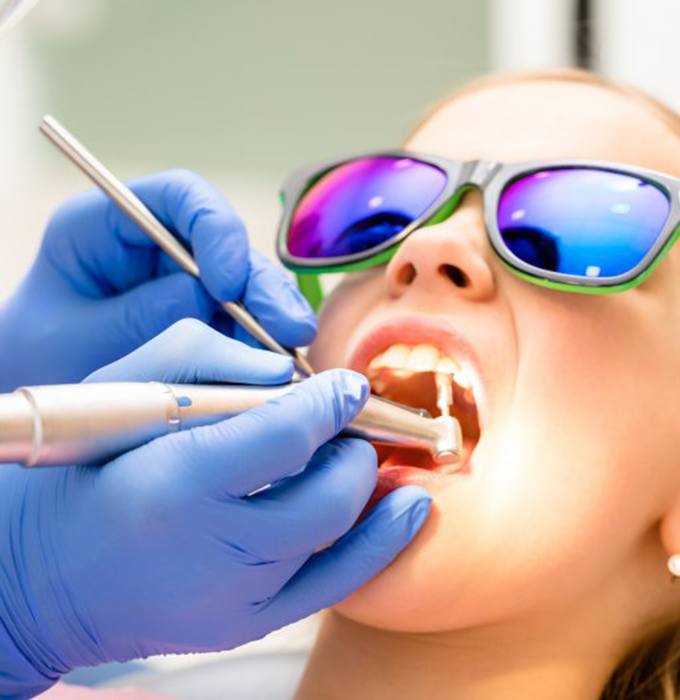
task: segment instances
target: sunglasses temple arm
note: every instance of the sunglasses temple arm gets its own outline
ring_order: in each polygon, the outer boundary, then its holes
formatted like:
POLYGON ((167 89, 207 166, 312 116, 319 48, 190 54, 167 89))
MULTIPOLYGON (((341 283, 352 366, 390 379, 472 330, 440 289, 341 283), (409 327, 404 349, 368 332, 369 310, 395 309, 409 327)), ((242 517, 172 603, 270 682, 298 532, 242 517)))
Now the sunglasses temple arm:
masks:
POLYGON ((301 274, 296 272, 296 278, 297 284, 301 292, 310 304, 315 313, 317 312, 323 300, 323 293, 320 281, 319 275, 310 273, 301 274))

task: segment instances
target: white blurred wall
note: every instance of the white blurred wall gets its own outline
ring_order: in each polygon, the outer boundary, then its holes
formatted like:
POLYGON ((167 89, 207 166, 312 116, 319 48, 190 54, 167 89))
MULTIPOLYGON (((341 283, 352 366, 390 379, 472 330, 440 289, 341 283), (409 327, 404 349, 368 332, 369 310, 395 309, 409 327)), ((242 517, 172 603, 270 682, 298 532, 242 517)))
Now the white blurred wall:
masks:
POLYGON ((638 85, 664 100, 680 111, 680 81, 678 77, 678 48, 680 44, 680 0, 599 0, 596 5, 594 25, 597 38, 595 57, 599 69, 607 76, 638 85))
POLYGON ((19 32, 0 38, 0 146, 0 196, 11 188, 17 177, 24 177, 31 169, 32 163, 30 143, 32 132, 29 116, 33 110, 37 76, 31 62, 29 48, 24 35, 19 32))
POLYGON ((553 67, 568 65, 571 60, 571 38, 569 29, 573 21, 573 0, 491 0, 490 24, 491 40, 491 60, 493 68, 500 70, 517 70, 553 67))
MULTIPOLYGON (((680 25, 680 0, 592 0, 591 32, 593 68, 609 77, 637 85, 669 103, 674 108, 680 110, 680 81, 677 74, 680 25)), ((576 0, 491 0, 490 24, 491 38, 491 63, 495 69, 506 70, 545 68, 570 64, 573 59, 573 32, 576 14, 576 0)))
POLYGON ((37 86, 37 76, 31 61, 30 51, 24 35, 18 32, 0 38, 0 282, 0 298, 16 284, 34 252, 36 241, 31 233, 35 226, 40 226, 40 214, 36 220, 36 198, 30 195, 32 177, 36 171, 35 151, 30 145, 36 137, 35 125, 31 118, 37 86))

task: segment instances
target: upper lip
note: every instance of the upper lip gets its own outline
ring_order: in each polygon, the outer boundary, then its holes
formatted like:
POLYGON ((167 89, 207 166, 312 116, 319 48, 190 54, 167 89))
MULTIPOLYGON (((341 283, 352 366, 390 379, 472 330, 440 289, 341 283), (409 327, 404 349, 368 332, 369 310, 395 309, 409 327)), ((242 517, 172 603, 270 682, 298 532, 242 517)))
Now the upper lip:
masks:
POLYGON ((471 342, 462 334, 460 330, 444 319, 419 315, 400 315, 374 326, 350 346, 347 365, 351 369, 365 373, 371 360, 390 346, 397 343, 406 345, 431 344, 452 357, 470 370, 475 381, 473 388, 481 430, 488 424, 489 405, 488 400, 488 383, 479 356, 471 342))

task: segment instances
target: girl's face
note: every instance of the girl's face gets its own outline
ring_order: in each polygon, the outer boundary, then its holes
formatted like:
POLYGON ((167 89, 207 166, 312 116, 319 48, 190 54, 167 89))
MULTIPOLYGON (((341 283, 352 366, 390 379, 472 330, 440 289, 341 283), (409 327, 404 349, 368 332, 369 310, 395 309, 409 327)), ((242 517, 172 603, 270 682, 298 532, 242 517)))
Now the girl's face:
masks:
MULTIPOLYGON (((416 467, 414 454, 393 453, 380 471, 379 492, 404 483, 421 483, 433 497, 432 515, 411 546, 385 571, 342 603, 337 611, 361 623, 403 631, 451 630, 540 614, 568 615, 568 620, 598 619, 597 629, 619 629, 659 619, 678 603, 680 588, 669 586, 664 560, 675 543, 680 549, 680 452, 677 439, 680 414, 680 250, 676 247, 643 285, 615 295, 584 295, 543 289, 516 278, 500 264, 486 237, 480 193, 470 192, 446 221, 411 234, 388 265, 348 276, 327 301, 320 318, 320 332, 310 354, 317 369, 346 365, 367 373, 371 360, 393 344, 434 346, 455 360, 472 353, 474 390, 481 434, 464 470, 447 476, 416 467)), ((593 158, 637 165, 677 175, 680 171, 680 141, 649 108, 613 91, 586 84, 546 80, 501 84, 459 97, 437 111, 406 144, 407 148, 457 159, 490 159, 505 162, 561 158, 593 158)), ((392 375, 379 388, 415 405, 431 400, 423 382, 400 391, 392 375)), ((467 411, 466 433, 474 435, 474 415, 459 396, 459 411, 467 411)), ((397 363, 408 361, 408 348, 392 350, 397 363)))

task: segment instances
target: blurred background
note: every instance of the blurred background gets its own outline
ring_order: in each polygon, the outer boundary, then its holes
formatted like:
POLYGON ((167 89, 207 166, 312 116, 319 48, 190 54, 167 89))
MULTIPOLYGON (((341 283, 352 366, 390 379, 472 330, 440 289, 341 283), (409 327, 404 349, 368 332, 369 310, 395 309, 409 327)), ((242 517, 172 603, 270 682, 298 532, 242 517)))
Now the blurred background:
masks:
MULTIPOLYGON (((674 72, 680 4, 677 0, 518 0, 342 0, 44 0, 17 28, 0 40, 0 299, 10 293, 30 264, 50 213, 65 197, 89 186, 83 178, 36 130, 42 114, 52 113, 117 174, 125 179, 153 171, 180 166, 194 169, 213 181, 247 222, 255 246, 271 255, 278 210, 276 188, 290 170, 304 163, 349 152, 399 145, 426 108, 469 79, 486 71, 579 64, 645 88, 680 109, 680 85, 674 72)), ((192 666, 209 663, 203 656, 150 661, 138 667, 171 673, 165 691, 180 697, 211 698, 208 687, 221 688, 214 697, 227 697, 224 687, 209 681, 202 691, 177 691, 192 666)), ((313 631, 312 621, 240 651, 238 655, 273 653, 303 654, 313 631)), ((268 697, 255 678, 262 673, 255 667, 251 695, 239 694, 232 697, 268 697)), ((247 668, 241 664, 239 674, 248 679, 247 668)), ((204 667, 201 678, 213 679, 204 667)))
POLYGON ((398 145, 425 107, 467 78, 491 67, 491 4, 440 0, 423 4, 385 0, 329 2, 314 0, 45 0, 12 33, 0 40, 0 83, 2 90, 0 153, 0 228, 4 250, 0 254, 0 295, 9 292, 29 264, 49 213, 68 194, 89 184, 36 130, 42 113, 51 112, 122 179, 177 166, 194 169, 215 182, 246 220, 257 247, 270 254, 278 211, 277 187, 294 166, 346 152, 398 145))
POLYGON ((0 39, 0 299, 16 285, 32 258, 49 214, 63 198, 88 184, 36 131, 42 113, 53 113, 122 178, 177 166, 195 169, 214 181, 247 221, 256 247, 270 254, 277 213, 276 189, 289 170, 300 164, 358 150, 398 145, 426 108, 473 76, 492 70, 576 64, 587 65, 642 86, 680 106, 680 85, 671 74, 680 7, 677 0, 502 0, 398 0, 191 0, 45 0, 12 32, 0 39))

